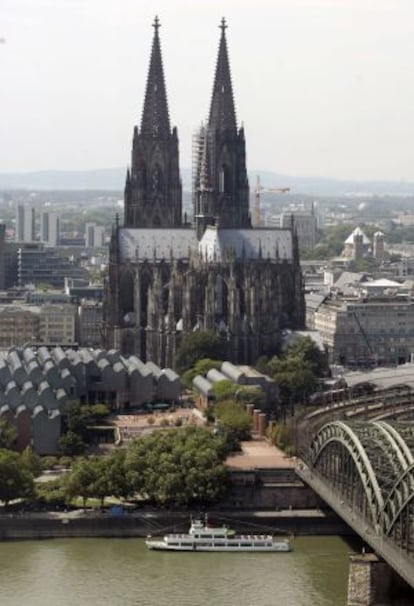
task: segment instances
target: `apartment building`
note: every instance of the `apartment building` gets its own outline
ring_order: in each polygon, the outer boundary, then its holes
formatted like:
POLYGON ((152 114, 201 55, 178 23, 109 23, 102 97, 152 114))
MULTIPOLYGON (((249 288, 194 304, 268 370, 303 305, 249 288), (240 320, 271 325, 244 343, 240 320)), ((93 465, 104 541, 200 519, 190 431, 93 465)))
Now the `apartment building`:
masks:
POLYGON ((63 305, 49 304, 45 304, 40 307, 39 324, 39 334, 41 342, 51 344, 70 344, 76 341, 75 335, 76 327, 76 306, 64 304, 63 305))
POLYGON ((78 323, 77 340, 79 345, 87 347, 102 347, 103 303, 101 302, 89 300, 83 300, 78 307, 78 323))
POLYGON ((0 349, 5 349, 17 345, 22 345, 26 343, 31 343, 40 339, 39 330, 39 320, 40 308, 32 306, 8 304, 10 305, 0 305, 0 349))
POLYGON ((398 294, 386 295, 382 294, 378 296, 336 297, 332 295, 320 304, 314 315, 314 327, 320 333, 322 341, 328 352, 330 364, 342 364, 346 366, 365 366, 383 364, 400 364, 409 361, 414 353, 414 301, 409 294, 398 294))
POLYGON ((48 246, 54 247, 59 245, 60 241, 60 217, 56 213, 48 211, 42 211, 40 219, 40 238, 42 242, 48 246))
POLYGON ((10 347, 36 343, 63 344, 70 344, 75 343, 76 311, 76 306, 67 304, 58 305, 50 304, 39 305, 18 304, 0 305, 0 349, 6 349, 10 347))

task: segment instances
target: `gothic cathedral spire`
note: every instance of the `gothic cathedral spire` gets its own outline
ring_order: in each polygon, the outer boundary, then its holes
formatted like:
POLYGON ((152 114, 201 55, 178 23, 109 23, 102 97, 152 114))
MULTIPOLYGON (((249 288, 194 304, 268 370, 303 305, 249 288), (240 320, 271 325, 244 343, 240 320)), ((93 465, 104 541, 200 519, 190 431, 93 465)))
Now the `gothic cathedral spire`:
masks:
POLYGON ((223 17, 220 26, 221 34, 208 122, 206 126, 201 128, 196 145, 195 155, 198 163, 195 167, 194 196, 194 214, 198 238, 200 238, 208 225, 217 225, 223 228, 246 228, 251 227, 249 212, 249 190, 245 154, 245 141, 243 128, 237 130, 237 126, 225 30, 227 26, 223 17), (205 186, 207 181, 209 185, 207 190, 205 186), (209 172, 206 176, 206 166, 209 172))
POLYGON ((159 34, 160 23, 158 17, 155 17, 154 24, 154 35, 147 82, 141 125, 141 134, 157 137, 159 135, 168 137, 170 133, 170 125, 167 99, 161 53, 159 34))
POLYGON ((160 23, 156 16, 153 24, 154 32, 140 131, 135 127, 134 129, 130 178, 125 187, 125 227, 153 228, 158 227, 176 227, 182 224, 182 193, 179 169, 177 128, 171 130, 160 43, 159 31, 160 23))
POLYGON ((220 24, 221 34, 218 56, 209 116, 209 126, 222 132, 228 130, 236 133, 237 128, 230 70, 225 32, 227 27, 224 17, 220 24))

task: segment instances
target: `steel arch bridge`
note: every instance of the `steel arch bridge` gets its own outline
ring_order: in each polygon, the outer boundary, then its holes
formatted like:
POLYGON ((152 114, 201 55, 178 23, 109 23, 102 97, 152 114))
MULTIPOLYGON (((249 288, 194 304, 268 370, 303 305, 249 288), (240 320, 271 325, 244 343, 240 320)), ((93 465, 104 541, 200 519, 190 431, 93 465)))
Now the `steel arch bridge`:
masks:
POLYGON ((413 422, 359 421, 333 421, 325 424, 315 434, 305 455, 306 466, 300 465, 297 473, 318 492, 355 531, 404 578, 414 587, 414 426, 413 422))

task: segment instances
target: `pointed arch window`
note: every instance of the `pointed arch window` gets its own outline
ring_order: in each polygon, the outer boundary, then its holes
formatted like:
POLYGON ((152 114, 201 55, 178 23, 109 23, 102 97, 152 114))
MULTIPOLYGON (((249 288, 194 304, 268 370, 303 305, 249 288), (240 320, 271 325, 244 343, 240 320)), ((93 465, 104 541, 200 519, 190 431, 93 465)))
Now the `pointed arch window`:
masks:
POLYGON ((154 193, 158 193, 162 191, 163 189, 163 174, 161 168, 158 164, 156 164, 153 169, 152 174, 152 189, 154 193))
POLYGON ((141 162, 138 167, 137 169, 136 176, 138 186, 144 189, 146 189, 147 178, 146 173, 146 168, 145 164, 141 162))
POLYGON ((122 275, 120 280, 119 291, 119 295, 120 311, 122 319, 127 323, 131 323, 133 318, 134 308, 134 281, 132 273, 129 271, 125 271, 122 275))
POLYGON ((149 293, 150 287, 151 289, 152 279, 151 272, 148 270, 142 274, 139 287, 140 289, 140 318, 142 327, 146 327, 148 323, 148 313, 149 293))
POLYGON ((230 194, 232 190, 231 181, 231 171, 229 165, 223 164, 220 171, 219 178, 219 189, 220 193, 230 194))
POLYGON ((220 274, 216 278, 214 287, 215 301, 215 311, 216 317, 226 321, 228 313, 228 290, 226 282, 220 274))

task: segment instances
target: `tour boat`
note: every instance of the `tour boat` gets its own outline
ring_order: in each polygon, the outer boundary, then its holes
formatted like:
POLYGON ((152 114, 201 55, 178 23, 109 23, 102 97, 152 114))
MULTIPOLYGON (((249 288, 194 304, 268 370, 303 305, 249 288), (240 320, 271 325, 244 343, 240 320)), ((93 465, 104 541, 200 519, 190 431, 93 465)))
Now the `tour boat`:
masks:
POLYGON ((210 524, 206 518, 203 523, 200 519, 192 520, 190 528, 188 533, 178 534, 166 534, 162 539, 154 539, 149 536, 146 541, 147 548, 154 550, 180 551, 235 552, 286 552, 291 551, 291 545, 287 539, 278 539, 271 535, 257 534, 250 534, 236 535, 235 531, 225 526, 218 527, 210 524))

